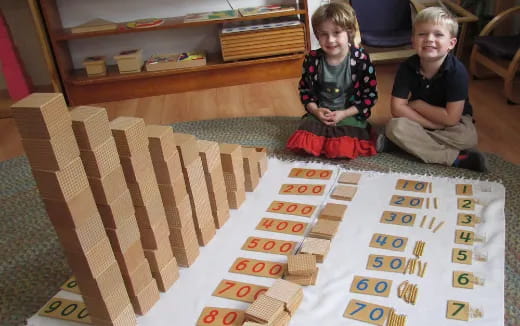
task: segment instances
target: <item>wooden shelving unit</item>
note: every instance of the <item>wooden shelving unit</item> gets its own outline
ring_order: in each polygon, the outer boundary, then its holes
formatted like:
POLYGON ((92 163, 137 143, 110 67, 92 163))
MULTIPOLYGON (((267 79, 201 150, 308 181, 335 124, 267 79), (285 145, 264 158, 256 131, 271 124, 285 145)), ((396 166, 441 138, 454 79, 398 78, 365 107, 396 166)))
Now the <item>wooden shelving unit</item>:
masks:
POLYGON ((159 26, 143 29, 134 29, 126 27, 126 22, 118 23, 118 27, 113 30, 83 33, 71 33, 69 28, 63 28, 56 0, 38 0, 39 7, 50 41, 50 46, 55 60, 63 90, 70 105, 90 104, 203 89, 297 77, 300 73, 303 53, 296 53, 230 62, 224 62, 220 53, 208 54, 207 65, 201 67, 151 72, 144 71, 139 73, 127 74, 119 74, 115 66, 109 66, 107 75, 99 77, 88 77, 83 69, 74 69, 68 42, 74 40, 125 34, 135 33, 137 37, 144 37, 139 34, 162 30, 179 29, 207 25, 221 25, 226 22, 235 22, 297 15, 304 26, 305 34, 305 49, 310 50, 310 39, 308 23, 308 11, 307 0, 297 0, 297 10, 256 16, 240 17, 232 19, 194 22, 184 22, 184 17, 175 17, 165 18, 165 22, 159 26))

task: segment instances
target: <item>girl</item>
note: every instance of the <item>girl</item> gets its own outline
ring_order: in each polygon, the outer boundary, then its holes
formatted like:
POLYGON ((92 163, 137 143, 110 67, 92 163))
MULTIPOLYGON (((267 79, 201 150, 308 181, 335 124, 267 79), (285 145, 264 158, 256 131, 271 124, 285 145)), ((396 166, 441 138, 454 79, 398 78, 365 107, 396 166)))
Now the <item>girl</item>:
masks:
POLYGON ((311 18, 312 26, 321 48, 311 52, 304 58, 302 75, 299 85, 300 98, 307 112, 299 128, 288 140, 287 148, 296 151, 304 151, 315 156, 324 155, 330 158, 355 158, 359 156, 370 156, 376 154, 375 142, 372 138, 367 120, 370 115, 370 110, 377 100, 377 95, 375 70, 366 52, 353 44, 357 26, 354 10, 347 4, 338 2, 324 5, 318 8, 311 18))

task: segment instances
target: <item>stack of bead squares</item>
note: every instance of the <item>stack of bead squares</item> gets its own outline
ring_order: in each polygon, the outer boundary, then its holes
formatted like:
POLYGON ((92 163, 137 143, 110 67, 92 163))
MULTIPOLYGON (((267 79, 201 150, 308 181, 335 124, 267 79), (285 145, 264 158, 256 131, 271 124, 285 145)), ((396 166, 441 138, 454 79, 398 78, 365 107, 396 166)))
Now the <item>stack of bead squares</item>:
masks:
POLYGON ((262 293, 247 309, 245 313, 245 321, 251 321, 256 322, 261 324, 274 325, 279 326, 274 323, 284 311, 284 303, 281 301, 268 296, 262 293))
POLYGON ((358 173, 344 172, 339 176, 338 183, 343 184, 351 184, 356 185, 358 184, 361 177, 361 174, 358 173))
POLYGON ((351 201, 355 195, 357 191, 357 187, 350 186, 344 185, 337 185, 331 195, 331 198, 340 200, 344 200, 351 201))
POLYGON ((305 254, 311 254, 315 256, 318 263, 322 263, 326 256, 330 248, 330 240, 307 237, 304 240, 302 245, 300 249, 300 253, 305 254))
POLYGON ((316 265, 317 261, 315 256, 311 254, 297 254, 288 256, 288 266, 286 274, 284 275, 284 279, 298 284, 303 286, 310 285, 314 285, 316 281, 319 270, 316 265))
POLYGON ((321 219, 325 219, 335 221, 342 221, 344 216, 347 209, 347 206, 345 205, 333 203, 327 203, 321 212, 318 218, 321 219))
POLYGON ((316 223, 312 228, 309 234, 310 237, 332 240, 337 232, 340 222, 341 221, 336 221, 324 219, 318 219, 316 223))

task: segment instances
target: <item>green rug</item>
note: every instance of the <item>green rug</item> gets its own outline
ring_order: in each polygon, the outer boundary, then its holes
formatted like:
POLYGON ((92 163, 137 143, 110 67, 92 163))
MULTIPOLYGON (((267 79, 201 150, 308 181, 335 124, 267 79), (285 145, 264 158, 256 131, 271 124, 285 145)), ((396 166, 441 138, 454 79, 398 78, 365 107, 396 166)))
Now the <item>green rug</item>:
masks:
MULTIPOLYGON (((40 199, 26 157, 19 157, 0 164, 0 325, 21 325, 55 294, 61 285, 71 275, 55 233, 40 199)), ((271 155, 290 160, 324 161, 330 163, 339 164, 350 169, 405 173, 499 181, 506 187, 506 227, 505 302, 505 326, 520 326, 520 223, 518 216, 520 209, 520 166, 509 163, 494 155, 486 154, 491 168, 488 174, 479 174, 471 171, 434 165, 422 164, 402 154, 389 154, 385 153, 369 158, 363 157, 352 161, 344 160, 331 160, 298 156, 284 150, 285 141, 298 126, 300 120, 296 118, 268 117, 270 118, 243 118, 214 120, 173 124, 174 131, 192 134, 202 139, 246 145, 267 147, 271 155)))

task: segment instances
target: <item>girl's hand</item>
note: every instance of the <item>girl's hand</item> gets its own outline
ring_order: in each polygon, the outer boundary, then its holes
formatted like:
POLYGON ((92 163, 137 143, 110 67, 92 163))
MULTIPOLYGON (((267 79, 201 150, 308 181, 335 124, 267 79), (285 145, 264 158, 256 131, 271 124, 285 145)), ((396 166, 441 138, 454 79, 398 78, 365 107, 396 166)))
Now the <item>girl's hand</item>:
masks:
POLYGON ((329 110, 328 108, 324 108, 320 107, 315 110, 313 114, 324 124, 329 126, 333 126, 336 122, 335 123, 334 116, 335 116, 334 112, 329 110))

